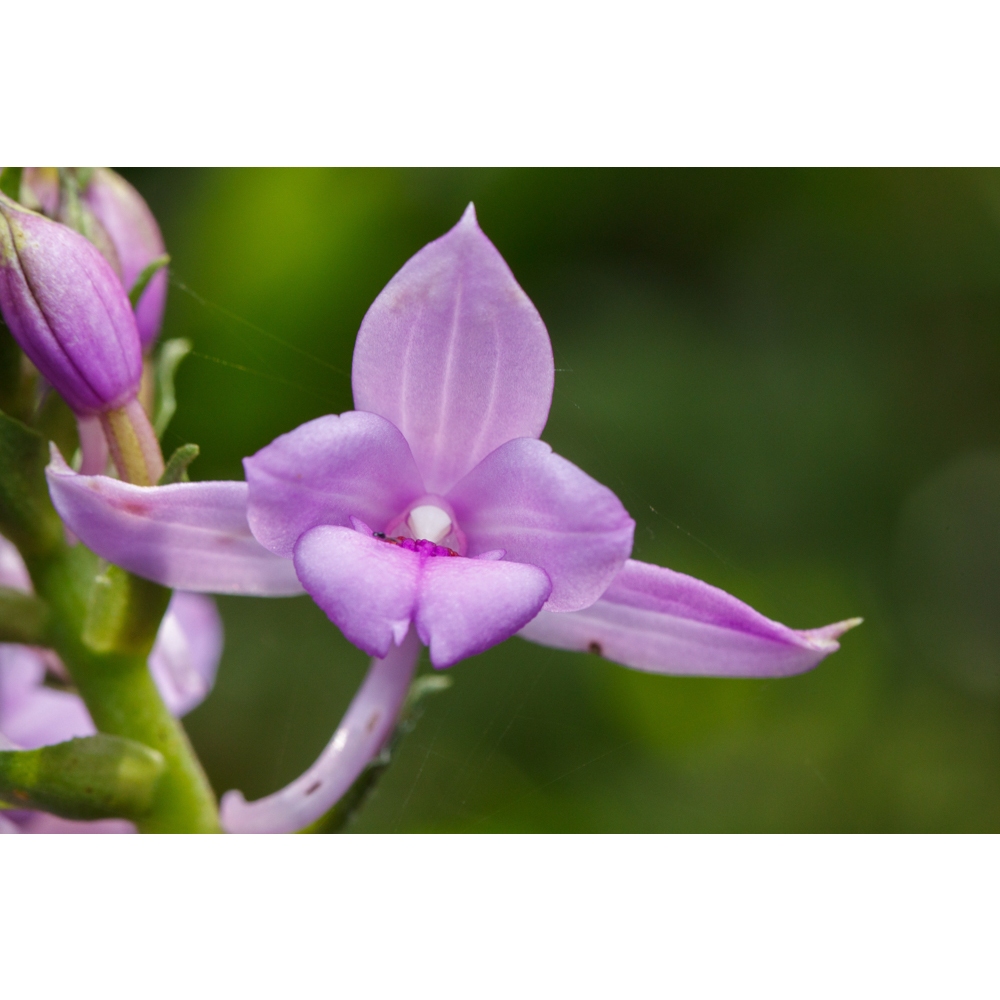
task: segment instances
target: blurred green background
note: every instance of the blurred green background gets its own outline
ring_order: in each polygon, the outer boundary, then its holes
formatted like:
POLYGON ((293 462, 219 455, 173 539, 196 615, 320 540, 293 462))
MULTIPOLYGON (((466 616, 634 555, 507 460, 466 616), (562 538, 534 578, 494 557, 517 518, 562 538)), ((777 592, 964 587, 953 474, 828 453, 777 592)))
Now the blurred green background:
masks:
MULTIPOLYGON (((368 304, 409 256, 452 226, 468 202, 547 322, 558 367, 554 404, 544 439, 616 491, 637 521, 635 556, 704 578, 793 627, 813 627, 858 614, 867 621, 810 675, 774 681, 684 679, 640 674, 590 656, 547 650, 515 638, 450 670, 454 687, 432 699, 352 831, 954 831, 1000 830, 1000 173, 975 171, 123 170, 156 212, 175 263, 164 337, 190 337, 196 349, 178 374, 179 412, 163 444, 200 443, 193 478, 242 478, 240 459, 308 419, 352 406, 349 376, 354 337, 368 304)), ((240 787, 250 799, 275 790, 304 770, 330 738, 368 663, 308 599, 219 599, 228 635, 217 688, 186 722, 218 792, 240 787)))

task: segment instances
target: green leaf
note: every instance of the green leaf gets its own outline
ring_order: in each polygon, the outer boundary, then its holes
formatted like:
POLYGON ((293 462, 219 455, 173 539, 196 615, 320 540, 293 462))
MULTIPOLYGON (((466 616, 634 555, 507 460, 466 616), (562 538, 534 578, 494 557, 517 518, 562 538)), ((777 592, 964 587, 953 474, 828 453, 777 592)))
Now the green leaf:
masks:
POLYGON ((3 167, 0 176, 0 191, 15 201, 20 201, 20 192, 23 167, 3 167))
POLYGON ((33 645, 41 645, 45 643, 46 629, 49 617, 49 610, 47 604, 30 594, 7 587, 0 587, 0 643, 15 643, 33 645))
POLYGON ((165 769, 165 760, 159 752, 133 740, 105 733, 31 750, 0 750, 0 797, 9 807, 42 810, 67 818, 84 820, 113 817, 134 818, 143 816, 152 808, 159 780, 165 769))
POLYGON ((174 382, 177 369, 180 363, 192 349, 191 341, 181 338, 164 341, 159 350, 156 367, 156 391, 157 398, 154 428, 158 437, 162 437, 176 410, 176 399, 174 382))
POLYGON ((13 542, 26 557, 44 555, 63 543, 62 525, 50 501, 44 470, 48 460, 48 446, 42 436, 19 421, 0 412, 0 532, 13 542))
POLYGON ((169 265, 171 259, 169 254, 163 254, 150 262, 138 275, 129 292, 129 299, 134 311, 142 295, 151 280, 159 270, 169 265))
POLYGON ((157 485, 167 485, 187 480, 187 469, 200 453, 200 447, 195 444, 185 444, 177 448, 171 456, 157 485))

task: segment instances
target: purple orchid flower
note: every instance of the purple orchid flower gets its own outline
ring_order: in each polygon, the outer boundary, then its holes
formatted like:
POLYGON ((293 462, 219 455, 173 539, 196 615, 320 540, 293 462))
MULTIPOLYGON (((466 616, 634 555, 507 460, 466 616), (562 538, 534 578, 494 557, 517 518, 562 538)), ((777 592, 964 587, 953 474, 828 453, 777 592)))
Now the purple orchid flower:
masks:
MULTIPOLYGON (((0 749, 20 748, 32 749, 97 732, 82 699, 74 693, 45 685, 48 676, 66 680, 65 669, 53 651, 12 644, 0 644, 0 749)), ((169 710, 179 717, 197 706, 212 689, 223 646, 222 623, 212 599, 199 594, 175 592, 162 622, 148 661, 151 674, 169 710)), ((20 811, 0 811, 0 832, 77 833, 135 832, 134 824, 125 820, 70 821, 43 812, 20 811)), ((31 581, 17 548, 0 535, 0 585, 31 593, 31 581)))
POLYGON ((232 832, 297 830, 329 810, 387 739, 424 644, 435 667, 447 667, 515 635, 562 648, 593 650, 629 666, 660 672, 752 677, 781 676, 809 669, 839 647, 836 638, 857 620, 800 633, 763 617, 732 596, 682 574, 629 560, 635 524, 614 494, 538 440, 548 416, 554 381, 553 353, 543 322, 496 249, 480 229, 471 205, 455 228, 417 253, 386 286, 364 318, 355 347, 352 377, 356 411, 310 421, 244 461, 247 482, 179 484, 151 489, 71 472, 56 451, 48 471, 52 500, 66 524, 97 553, 135 573, 186 590, 277 595, 307 591, 349 640, 374 657, 370 674, 326 750, 306 774, 276 794, 248 805, 237 791, 222 799, 222 826, 232 832))

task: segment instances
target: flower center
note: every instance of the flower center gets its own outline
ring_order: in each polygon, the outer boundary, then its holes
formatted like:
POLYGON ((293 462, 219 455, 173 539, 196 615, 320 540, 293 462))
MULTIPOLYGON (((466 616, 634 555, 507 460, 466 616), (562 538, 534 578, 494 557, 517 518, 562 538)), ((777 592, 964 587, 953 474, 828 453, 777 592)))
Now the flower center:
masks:
POLYGON ((381 532, 374 532, 373 536, 390 544, 427 556, 437 557, 442 556, 459 556, 458 552, 425 539, 415 540, 409 537, 389 536, 381 532))
POLYGON ((388 524, 383 532, 372 532, 376 538, 426 556, 461 556, 465 549, 464 536, 443 504, 436 504, 433 497, 427 497, 398 518, 388 524))
POLYGON ((438 543, 442 541, 452 531, 452 522, 450 517, 446 512, 436 505, 425 504, 413 508, 407 518, 407 524, 414 539, 438 543))

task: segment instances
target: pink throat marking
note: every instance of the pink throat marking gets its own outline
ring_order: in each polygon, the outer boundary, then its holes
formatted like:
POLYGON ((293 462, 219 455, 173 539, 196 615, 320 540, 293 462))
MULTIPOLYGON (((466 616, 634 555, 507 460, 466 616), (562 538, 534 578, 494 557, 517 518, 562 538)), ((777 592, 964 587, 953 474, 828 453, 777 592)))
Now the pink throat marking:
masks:
POLYGON ((373 532, 373 537, 408 550, 427 556, 437 557, 446 556, 456 557, 460 554, 450 548, 438 545, 425 539, 415 540, 411 538, 399 536, 393 537, 381 532, 373 532))

